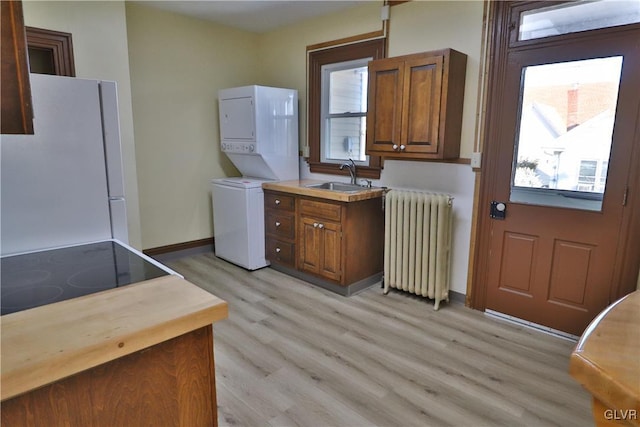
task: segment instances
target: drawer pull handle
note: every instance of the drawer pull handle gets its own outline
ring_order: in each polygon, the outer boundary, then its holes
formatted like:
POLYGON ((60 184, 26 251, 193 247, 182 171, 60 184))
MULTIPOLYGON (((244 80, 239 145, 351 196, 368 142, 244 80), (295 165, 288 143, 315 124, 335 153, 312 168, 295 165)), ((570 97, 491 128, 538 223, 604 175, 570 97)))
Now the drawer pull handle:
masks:
POLYGON ((318 228, 322 229, 323 227, 324 229, 324 226, 321 222, 319 225, 318 223, 318 228))
POLYGON ((278 227, 282 224, 278 221, 276 221, 275 224, 276 227, 278 227))
POLYGON ((278 205, 282 202, 278 199, 276 199, 275 202, 276 205, 278 205))
POLYGON ((276 254, 277 253, 281 252, 281 248, 277 247, 275 250, 276 254))

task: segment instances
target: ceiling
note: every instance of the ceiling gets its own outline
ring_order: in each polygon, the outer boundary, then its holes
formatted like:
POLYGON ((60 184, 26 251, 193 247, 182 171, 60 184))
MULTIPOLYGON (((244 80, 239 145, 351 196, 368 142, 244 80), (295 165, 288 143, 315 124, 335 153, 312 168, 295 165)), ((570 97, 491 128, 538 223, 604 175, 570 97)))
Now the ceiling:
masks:
POLYGON ((135 2, 144 5, 210 21, 251 32, 260 33, 269 31, 315 17, 337 12, 372 0, 280 0, 276 1, 268 0, 251 1, 247 0, 233 0, 167 1, 152 1, 144 0, 135 2))

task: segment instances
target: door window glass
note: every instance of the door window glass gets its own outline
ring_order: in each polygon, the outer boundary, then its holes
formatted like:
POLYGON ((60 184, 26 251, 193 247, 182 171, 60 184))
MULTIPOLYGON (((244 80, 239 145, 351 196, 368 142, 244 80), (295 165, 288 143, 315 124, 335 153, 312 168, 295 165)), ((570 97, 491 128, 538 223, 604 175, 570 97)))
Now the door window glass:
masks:
POLYGON ((622 56, 549 64, 524 67, 522 74, 522 90, 520 104, 520 122, 514 159, 510 201, 517 202, 601 211, 603 194, 605 190, 622 63, 622 56))
POLYGON ((584 1, 563 3, 524 12, 520 14, 520 21, 518 39, 521 41, 602 28, 617 26, 640 22, 640 0, 599 0, 595 1, 584 1))

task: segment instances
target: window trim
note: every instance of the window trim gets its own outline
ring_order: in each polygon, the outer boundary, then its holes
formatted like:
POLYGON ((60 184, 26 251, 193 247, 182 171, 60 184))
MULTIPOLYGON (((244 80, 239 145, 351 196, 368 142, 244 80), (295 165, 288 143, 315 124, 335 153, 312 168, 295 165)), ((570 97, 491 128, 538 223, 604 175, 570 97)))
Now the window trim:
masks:
MULTIPOLYGON (((307 118, 308 132, 309 157, 307 161, 311 172, 340 175, 347 175, 348 171, 339 169, 340 163, 327 163, 321 161, 320 138, 321 121, 322 73, 322 65, 343 62, 370 57, 374 59, 385 58, 385 37, 373 39, 316 50, 308 51, 308 114, 307 118)), ((377 156, 369 156, 369 166, 358 166, 358 176, 363 178, 380 179, 381 158, 377 156)))
POLYGON ((75 70, 72 39, 72 34, 64 32, 26 26, 25 30, 27 45, 28 49, 36 49, 46 51, 50 53, 53 64, 54 75, 75 77, 75 70))

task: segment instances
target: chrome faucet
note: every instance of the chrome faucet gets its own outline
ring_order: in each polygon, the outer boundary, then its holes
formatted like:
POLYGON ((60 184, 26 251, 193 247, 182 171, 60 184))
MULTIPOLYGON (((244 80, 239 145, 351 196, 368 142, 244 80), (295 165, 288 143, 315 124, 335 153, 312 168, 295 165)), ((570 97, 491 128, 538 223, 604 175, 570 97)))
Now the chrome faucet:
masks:
POLYGON ((352 185, 356 185, 356 166, 354 161, 350 158, 349 157, 349 161, 342 164, 338 169, 343 170, 345 166, 346 167, 350 170, 349 171, 351 179, 351 183, 352 185))

